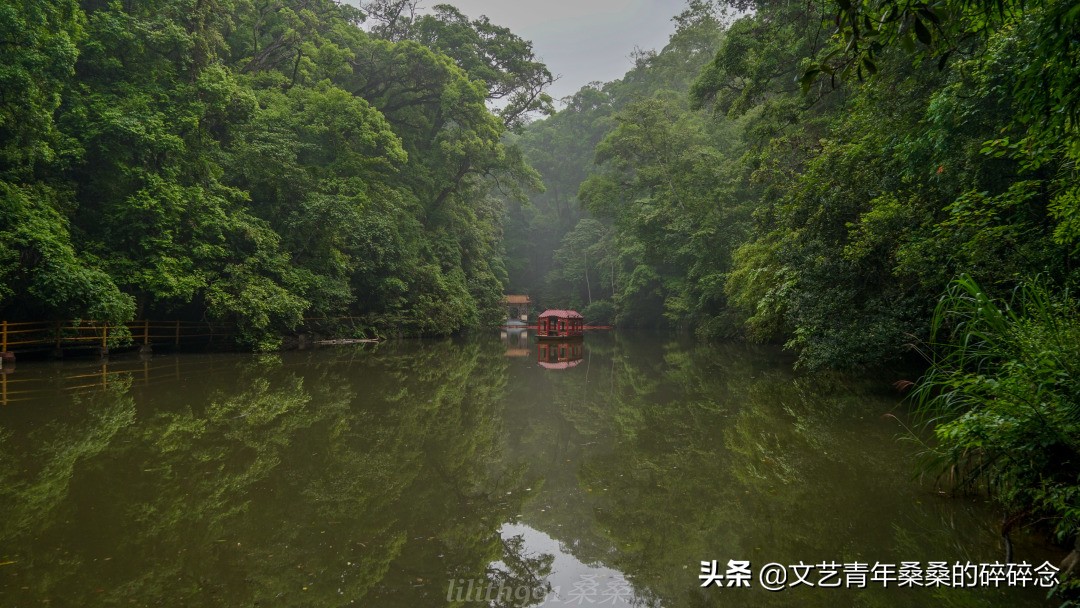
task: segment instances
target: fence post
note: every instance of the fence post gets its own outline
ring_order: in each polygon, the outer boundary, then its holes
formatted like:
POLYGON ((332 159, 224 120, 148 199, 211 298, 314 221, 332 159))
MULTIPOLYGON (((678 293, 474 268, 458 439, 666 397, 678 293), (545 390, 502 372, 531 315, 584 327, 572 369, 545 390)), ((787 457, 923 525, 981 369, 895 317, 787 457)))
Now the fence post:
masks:
POLYGON ((8 351, 8 322, 5 320, 0 321, 0 361, 13 362, 15 361, 15 357, 14 353, 8 351))
POLYGON ((149 338, 149 321, 144 318, 143 327, 143 342, 138 351, 140 355, 148 355, 152 354, 152 349, 149 338))
POLYGON ((108 355, 107 337, 108 333, 108 323, 104 322, 102 327, 101 344, 99 351, 99 355, 102 357, 107 357, 108 355))
POLYGON ((60 359, 63 357, 63 353, 61 345, 62 341, 62 321, 56 321, 54 333, 55 337, 54 349, 52 353, 53 358, 60 359))
POLYGON ((175 344, 178 348, 180 345, 180 321, 177 319, 175 327, 175 344))

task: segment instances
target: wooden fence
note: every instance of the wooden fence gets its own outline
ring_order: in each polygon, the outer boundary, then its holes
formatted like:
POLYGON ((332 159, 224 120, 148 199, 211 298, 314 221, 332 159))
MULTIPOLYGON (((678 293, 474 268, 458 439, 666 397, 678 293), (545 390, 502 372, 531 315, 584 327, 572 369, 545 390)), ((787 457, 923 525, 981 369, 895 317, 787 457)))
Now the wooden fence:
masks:
MULTIPOLYGON (((71 349, 98 349, 102 353, 107 353, 110 347, 136 345, 144 346, 169 345, 175 347, 198 344, 209 345, 220 339, 233 338, 236 333, 236 324, 225 322, 135 320, 116 327, 107 323, 86 320, 18 322, 0 321, 0 362, 5 357, 10 361, 15 353, 53 350, 59 352, 71 349)), ((354 329, 366 327, 367 320, 360 317, 314 317, 304 319, 303 332, 339 331, 344 326, 350 326, 354 329)))
MULTIPOLYGON (((86 359, 53 368, 56 373, 17 374, 15 365, 0 365, 0 406, 41 398, 40 394, 54 395, 58 389, 62 392, 95 392, 117 383, 127 386, 151 387, 161 385, 168 385, 184 376, 202 378, 217 374, 228 374, 230 368, 215 362, 215 354, 208 357, 192 358, 175 357, 152 358, 86 359)), ((126 325, 126 338, 137 344, 158 344, 183 345, 185 340, 227 336, 235 329, 218 323, 209 328, 205 323, 179 323, 179 335, 176 322, 137 321, 126 325)), ((4 337, 3 329, 8 329, 6 346, 28 349, 56 346, 55 338, 45 341, 34 339, 35 334, 27 329, 43 331, 42 325, 49 325, 45 329, 56 332, 56 323, 0 323, 0 342, 4 337)), ((113 335, 119 335, 115 328, 105 328, 104 324, 77 324, 81 335, 75 335, 74 324, 64 324, 60 328, 72 331, 68 341, 60 344, 100 347, 103 335, 106 345, 113 335)), ((339 319, 306 319, 308 328, 339 319)), ((345 319, 361 326, 362 319, 345 319)))
POLYGON ((111 326, 107 323, 93 321, 75 320, 50 322, 18 322, 0 321, 0 353, 13 353, 53 349, 98 348, 107 353, 110 346, 133 344, 154 345, 170 344, 178 347, 198 339, 202 343, 212 343, 215 339, 230 337, 235 333, 235 325, 227 323, 137 320, 118 326, 111 326))

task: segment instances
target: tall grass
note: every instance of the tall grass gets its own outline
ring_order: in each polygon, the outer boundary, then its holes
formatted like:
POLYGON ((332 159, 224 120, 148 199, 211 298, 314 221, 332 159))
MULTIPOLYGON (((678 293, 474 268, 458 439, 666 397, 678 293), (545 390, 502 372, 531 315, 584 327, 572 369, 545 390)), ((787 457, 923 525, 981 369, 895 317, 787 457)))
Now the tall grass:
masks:
POLYGON ((985 489, 1008 511, 1007 521, 1045 522, 1061 542, 1075 542, 1080 528, 1080 362, 1080 317, 1075 299, 1067 291, 1055 293, 1036 279, 1016 289, 1008 303, 989 297, 969 275, 954 280, 936 308, 932 321, 930 369, 918 383, 913 395, 922 420, 933 428, 936 444, 930 449, 928 463, 961 487, 985 489))

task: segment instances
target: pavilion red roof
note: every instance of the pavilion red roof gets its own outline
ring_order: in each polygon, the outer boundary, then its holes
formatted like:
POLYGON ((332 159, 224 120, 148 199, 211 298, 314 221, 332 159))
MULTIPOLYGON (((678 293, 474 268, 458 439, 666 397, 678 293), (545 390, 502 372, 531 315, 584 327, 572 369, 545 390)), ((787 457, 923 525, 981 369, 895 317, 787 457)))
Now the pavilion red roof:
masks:
POLYGON ((549 309, 540 314, 538 318, 552 317, 565 318, 584 318, 581 314, 576 311, 571 310, 549 309))

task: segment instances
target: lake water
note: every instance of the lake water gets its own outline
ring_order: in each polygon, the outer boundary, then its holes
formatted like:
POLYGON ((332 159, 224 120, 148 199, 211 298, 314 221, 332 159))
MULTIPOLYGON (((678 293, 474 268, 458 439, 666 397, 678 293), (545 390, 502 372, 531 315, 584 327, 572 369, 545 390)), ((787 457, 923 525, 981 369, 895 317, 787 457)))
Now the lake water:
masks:
MULTIPOLYGON (((111 361, 20 362, 0 379, 0 602, 1 606, 369 606, 373 607, 562 606, 1044 606, 1045 588, 900 586, 898 571, 855 589, 790 585, 802 573, 808 582, 858 584, 859 565, 919 563, 906 571, 926 581, 933 561, 972 564, 1005 561, 997 514, 978 498, 950 498, 913 474, 920 444, 905 431, 903 405, 888 384, 905 376, 865 379, 795 374, 789 358, 776 350, 735 345, 710 346, 654 334, 596 333, 575 344, 541 344, 524 335, 325 348, 269 356, 173 354, 115 356, 111 361), (715 559, 723 585, 741 580, 728 561, 750 561, 750 587, 701 587, 715 559), (759 572, 768 563, 782 564, 790 578, 777 593, 764 589, 759 572)), ((1036 565, 1061 558, 1034 536, 1015 536, 1015 559, 1036 565)))

